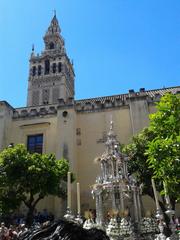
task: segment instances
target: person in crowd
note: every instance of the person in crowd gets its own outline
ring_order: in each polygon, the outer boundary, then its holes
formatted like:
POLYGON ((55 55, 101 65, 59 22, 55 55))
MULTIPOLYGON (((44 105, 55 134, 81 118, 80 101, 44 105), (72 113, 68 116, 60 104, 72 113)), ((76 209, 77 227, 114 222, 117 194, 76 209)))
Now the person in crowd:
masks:
POLYGON ((8 233, 8 240, 17 240, 17 238, 18 234, 15 226, 10 225, 8 233))
POLYGON ((8 228, 6 227, 4 222, 1 222, 0 233, 0 240, 7 240, 8 232, 8 228))

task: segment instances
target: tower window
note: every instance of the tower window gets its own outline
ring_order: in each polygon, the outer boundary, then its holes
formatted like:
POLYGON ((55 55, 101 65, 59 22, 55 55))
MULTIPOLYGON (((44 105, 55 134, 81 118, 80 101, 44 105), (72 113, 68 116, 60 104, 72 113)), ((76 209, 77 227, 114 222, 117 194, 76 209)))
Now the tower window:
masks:
POLYGON ((49 60, 45 60, 45 74, 49 74, 50 68, 50 64, 49 60))
POLYGON ((38 76, 42 75, 41 74, 41 65, 38 65, 38 76))
POLYGON ((62 70, 62 63, 60 61, 58 64, 58 72, 60 73, 62 70))
POLYGON ((42 154, 43 146, 43 134, 38 134, 36 135, 29 135, 27 138, 27 150, 31 153, 38 153, 42 154))
POLYGON ((49 49, 54 49, 54 47, 55 47, 53 42, 52 41, 49 45, 49 49))
POLYGON ((53 73, 56 73, 56 63, 53 63, 52 68, 53 73))
POLYGON ((36 66, 33 66, 32 71, 32 75, 35 76, 36 74, 36 66))

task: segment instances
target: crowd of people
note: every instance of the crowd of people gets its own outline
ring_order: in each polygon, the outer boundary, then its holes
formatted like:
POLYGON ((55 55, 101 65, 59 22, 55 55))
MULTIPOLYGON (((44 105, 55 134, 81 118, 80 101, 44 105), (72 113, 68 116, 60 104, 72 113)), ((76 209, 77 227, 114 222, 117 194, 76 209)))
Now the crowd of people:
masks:
POLYGON ((19 239, 19 238, 23 233, 27 231, 27 227, 26 229, 25 224, 19 224, 18 226, 14 225, 10 225, 9 227, 6 227, 4 222, 1 223, 0 232, 0 240, 14 240, 19 239))
MULTIPOLYGON (((29 230, 27 227, 25 223, 26 222, 26 218, 25 215, 21 214, 15 214, 4 218, 4 222, 1 222, 0 229, 0 240, 10 240, 19 239, 23 233, 28 231, 29 230)), ((36 228, 40 228, 45 222, 52 222, 54 219, 54 215, 50 213, 48 213, 46 209, 42 209, 44 210, 41 212, 36 212, 35 210, 33 222, 33 226, 36 228)))

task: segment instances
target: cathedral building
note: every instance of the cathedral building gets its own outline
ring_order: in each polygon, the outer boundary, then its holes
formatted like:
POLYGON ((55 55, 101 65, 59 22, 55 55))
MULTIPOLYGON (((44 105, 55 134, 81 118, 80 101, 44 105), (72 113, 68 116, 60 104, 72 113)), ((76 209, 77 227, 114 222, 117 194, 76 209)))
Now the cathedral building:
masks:
MULTIPOLYGON (((94 208, 95 203, 92 198, 90 186, 95 182, 95 179, 99 172, 99 166, 93 161, 96 157, 102 154, 105 148, 106 135, 109 129, 110 120, 112 117, 114 124, 114 130, 120 143, 126 144, 130 142, 132 136, 148 125, 149 120, 147 116, 155 111, 155 104, 163 94, 170 92, 174 94, 180 92, 180 87, 176 87, 151 90, 146 90, 142 88, 137 92, 130 89, 128 93, 123 94, 86 99, 78 100, 74 100, 74 83, 75 75, 72 63, 66 53, 65 44, 61 34, 61 30, 55 14, 45 34, 44 39, 45 48, 41 54, 35 54, 33 48, 30 58, 28 84, 27 103, 27 107, 15 108, 5 101, 0 101, 0 151, 11 143, 16 144, 21 143, 25 144, 30 152, 47 153, 54 153, 57 159, 64 157, 69 161, 71 171, 75 173, 77 181, 81 183, 81 203, 82 211, 90 208, 94 208)), ((50 196, 39 204, 40 209, 46 208, 57 216, 64 214, 64 204, 60 199, 50 196)), ((147 197, 145 203, 148 208, 151 204, 147 197)), ((73 200, 73 208, 76 208, 76 201, 73 200)), ((75 185, 73 190, 75 198, 75 185)))

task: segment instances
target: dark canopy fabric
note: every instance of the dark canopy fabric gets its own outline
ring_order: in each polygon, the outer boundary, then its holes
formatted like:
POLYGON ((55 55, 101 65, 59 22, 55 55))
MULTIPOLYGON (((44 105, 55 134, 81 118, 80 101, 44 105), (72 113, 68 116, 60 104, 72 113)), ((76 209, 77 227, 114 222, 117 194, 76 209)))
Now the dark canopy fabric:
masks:
POLYGON ((22 235, 19 239, 22 240, 72 240, 109 240, 109 238, 105 233, 104 231, 97 229, 93 229, 87 230, 76 224, 68 222, 61 220, 57 220, 59 221, 50 224, 45 227, 40 229, 34 228, 30 229, 22 235))

